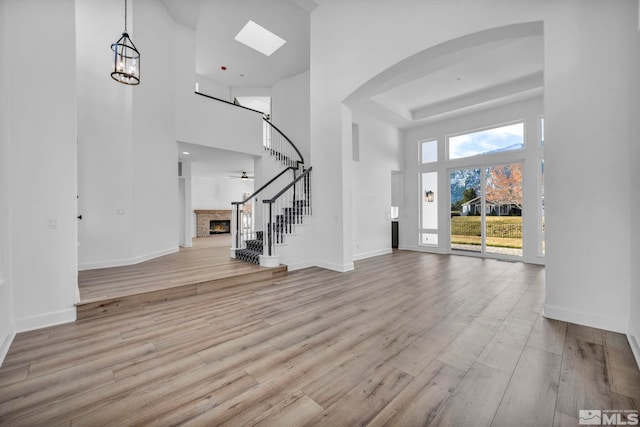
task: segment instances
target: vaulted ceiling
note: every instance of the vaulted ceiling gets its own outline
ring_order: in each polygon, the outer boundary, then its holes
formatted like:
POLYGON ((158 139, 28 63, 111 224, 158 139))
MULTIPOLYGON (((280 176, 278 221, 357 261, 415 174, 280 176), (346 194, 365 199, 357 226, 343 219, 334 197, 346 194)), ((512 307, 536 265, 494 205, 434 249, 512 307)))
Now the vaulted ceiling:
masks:
POLYGON ((196 73, 231 87, 248 87, 252 88, 271 87, 273 83, 309 69, 309 28, 309 13, 316 3, 312 0, 161 0, 176 21, 194 30, 196 35, 196 73), (267 56, 233 39, 250 19, 283 39, 287 42, 271 56, 267 56))
MULTIPOLYGON (((411 127, 543 94, 543 38, 541 25, 531 25, 527 32, 471 46, 428 63, 415 64, 414 71, 370 91, 352 103, 352 107, 361 109, 401 128, 411 127)), ((272 86, 275 82, 308 69, 310 56, 310 13, 317 5, 317 0, 161 0, 177 21, 193 29, 196 35, 196 73, 232 87, 264 88, 272 86), (271 56, 266 56, 234 40, 235 35, 251 19, 286 40, 286 44, 271 56)))

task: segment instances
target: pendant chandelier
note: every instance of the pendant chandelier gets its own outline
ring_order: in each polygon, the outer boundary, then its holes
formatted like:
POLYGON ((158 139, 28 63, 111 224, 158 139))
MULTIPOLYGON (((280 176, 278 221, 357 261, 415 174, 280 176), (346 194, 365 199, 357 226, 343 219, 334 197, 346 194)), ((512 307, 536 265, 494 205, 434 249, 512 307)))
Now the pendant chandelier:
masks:
POLYGON ((124 31, 119 39, 110 46, 113 52, 113 65, 111 77, 118 82, 129 85, 138 85, 140 82, 140 54, 127 33, 127 0, 125 0, 125 21, 124 31))

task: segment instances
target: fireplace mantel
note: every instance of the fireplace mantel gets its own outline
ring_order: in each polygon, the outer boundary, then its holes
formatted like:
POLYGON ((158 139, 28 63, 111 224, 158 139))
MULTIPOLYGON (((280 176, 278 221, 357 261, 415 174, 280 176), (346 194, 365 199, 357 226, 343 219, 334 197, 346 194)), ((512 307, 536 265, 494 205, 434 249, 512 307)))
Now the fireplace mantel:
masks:
POLYGON ((210 220, 231 220, 231 210, 193 210, 196 215, 196 233, 197 237, 210 237, 210 220))
MULTIPOLYGON (((231 215, 231 210, 194 210, 194 214, 195 212, 197 216, 199 214, 222 215, 228 215, 230 219, 231 215)), ((229 218, 225 218, 223 219, 227 219, 229 218)))

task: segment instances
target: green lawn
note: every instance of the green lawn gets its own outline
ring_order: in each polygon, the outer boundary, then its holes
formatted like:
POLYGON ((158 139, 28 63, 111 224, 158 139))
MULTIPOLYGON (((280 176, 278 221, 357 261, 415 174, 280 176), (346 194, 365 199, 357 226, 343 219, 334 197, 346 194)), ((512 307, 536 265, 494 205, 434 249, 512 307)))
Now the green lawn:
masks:
MULTIPOLYGON (((512 216, 486 216, 486 223, 487 230, 486 241, 487 246, 513 248, 522 248, 522 217, 512 216)), ((460 216, 451 218, 451 235, 452 243, 477 245, 481 244, 481 216, 460 216)))

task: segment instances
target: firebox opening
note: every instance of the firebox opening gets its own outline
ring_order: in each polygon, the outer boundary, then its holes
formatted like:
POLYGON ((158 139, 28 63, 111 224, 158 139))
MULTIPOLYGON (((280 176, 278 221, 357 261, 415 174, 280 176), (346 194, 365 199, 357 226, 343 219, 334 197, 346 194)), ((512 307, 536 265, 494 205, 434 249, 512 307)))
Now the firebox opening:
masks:
POLYGON ((230 220, 210 220, 210 233, 211 235, 216 234, 226 234, 230 233, 230 220))

